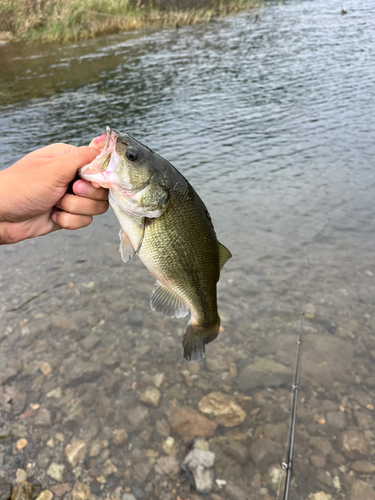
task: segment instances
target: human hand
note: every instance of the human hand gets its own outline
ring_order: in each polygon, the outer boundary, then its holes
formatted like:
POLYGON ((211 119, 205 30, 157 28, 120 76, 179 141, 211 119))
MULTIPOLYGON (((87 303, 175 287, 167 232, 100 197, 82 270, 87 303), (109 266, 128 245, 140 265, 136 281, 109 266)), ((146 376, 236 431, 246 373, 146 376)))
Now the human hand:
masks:
POLYGON ((37 150, 27 155, 10 167, 0 172, 0 244, 16 243, 25 239, 41 236, 62 228, 72 230, 84 227, 91 223, 93 215, 103 214, 108 208, 108 191, 97 184, 88 182, 81 179, 73 183, 73 194, 66 193, 69 183, 74 180, 78 169, 94 160, 99 153, 95 147, 79 147, 58 143, 37 150))

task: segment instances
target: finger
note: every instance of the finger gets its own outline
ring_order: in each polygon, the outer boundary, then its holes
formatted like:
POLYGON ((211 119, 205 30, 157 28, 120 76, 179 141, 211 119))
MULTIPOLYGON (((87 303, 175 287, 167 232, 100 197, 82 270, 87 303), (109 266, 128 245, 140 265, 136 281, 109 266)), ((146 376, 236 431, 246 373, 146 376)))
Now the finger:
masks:
POLYGON ((71 214, 66 212, 61 211, 57 211, 52 214, 52 218, 55 223, 59 226, 64 229, 70 230, 74 230, 88 226, 92 221, 92 216, 71 214))
POLYGON ((98 201, 83 197, 70 194, 65 194, 59 201, 55 206, 60 209, 71 214, 82 215, 98 215, 102 214, 106 212, 108 208, 108 201, 98 201))
POLYGON ((51 167, 55 169, 59 177, 63 183, 69 183, 76 175, 78 169, 92 162, 100 153, 100 151, 94 147, 82 146, 71 150, 65 155, 54 158, 51 167))
POLYGON ((37 149, 29 154, 35 157, 49 158, 53 158, 65 155, 79 148, 75 146, 64 143, 56 143, 37 149))
POLYGON ((76 181, 73 185, 73 192, 77 195, 96 200, 100 201, 104 201, 108 200, 108 190, 100 187, 99 188, 95 187, 92 183, 81 179, 76 181))

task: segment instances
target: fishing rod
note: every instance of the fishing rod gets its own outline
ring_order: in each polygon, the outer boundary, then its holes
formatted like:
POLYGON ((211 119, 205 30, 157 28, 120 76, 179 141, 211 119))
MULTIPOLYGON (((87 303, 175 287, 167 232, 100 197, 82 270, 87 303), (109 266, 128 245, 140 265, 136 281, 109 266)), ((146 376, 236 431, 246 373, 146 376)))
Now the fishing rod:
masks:
MULTIPOLYGON (((293 399, 290 417, 289 437, 286 449, 286 457, 281 466, 286 472, 284 487, 283 500, 289 500, 292 476, 295 438, 298 400, 301 367, 302 347, 304 328, 305 309, 307 288, 307 279, 305 273, 305 283, 302 302, 300 312, 300 323, 299 336, 297 342, 297 359, 295 368, 293 384, 292 383, 293 399)), ((280 478, 279 488, 280 490, 281 480, 280 478)), ((279 499, 279 493, 277 497, 279 499)))
MULTIPOLYGON (((292 406, 288 448, 287 455, 287 459, 282 463, 282 467, 286 472, 283 500, 288 500, 289 496, 291 483, 293 462, 296 425, 297 411, 299 387, 301 363, 303 330, 305 314, 303 310, 300 315, 300 327, 299 338, 297 342, 297 360, 292 388, 293 392, 293 401, 292 406)), ((306 292, 304 295, 304 301, 305 303, 306 292)))

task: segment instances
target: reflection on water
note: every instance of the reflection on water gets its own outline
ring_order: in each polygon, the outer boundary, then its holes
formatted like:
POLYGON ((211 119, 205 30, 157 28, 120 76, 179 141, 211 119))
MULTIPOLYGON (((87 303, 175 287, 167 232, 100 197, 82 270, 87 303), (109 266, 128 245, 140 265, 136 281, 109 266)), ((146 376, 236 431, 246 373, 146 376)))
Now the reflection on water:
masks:
POLYGON ((183 362, 180 343, 185 321, 168 319, 148 309, 153 280, 137 259, 123 266, 118 253, 118 224, 111 212, 97 219, 89 228, 71 234, 63 232, 1 249, 0 308, 1 366, 0 476, 14 484, 28 477, 38 491, 48 489, 58 498, 98 498, 147 499, 195 499, 202 497, 191 489, 194 466, 185 459, 198 436, 195 453, 208 466, 202 480, 211 500, 276 499, 286 443, 302 291, 307 290, 306 331, 302 363, 301 400, 298 411, 295 468, 291 499, 375 499, 374 448, 375 349, 374 179, 373 175, 375 98, 372 50, 375 33, 371 1, 346 3, 347 16, 339 16, 340 6, 319 1, 266 7, 256 24, 250 12, 208 25, 114 36, 73 46, 29 49, 24 62, 21 48, 1 48, 0 92, 2 96, 0 146, 4 168, 30 150, 58 140, 82 145, 101 132, 106 124, 130 133, 170 160, 190 180, 210 209, 220 241, 231 249, 234 257, 225 267, 219 286, 219 307, 225 332, 207 348, 207 359, 201 364, 183 362))

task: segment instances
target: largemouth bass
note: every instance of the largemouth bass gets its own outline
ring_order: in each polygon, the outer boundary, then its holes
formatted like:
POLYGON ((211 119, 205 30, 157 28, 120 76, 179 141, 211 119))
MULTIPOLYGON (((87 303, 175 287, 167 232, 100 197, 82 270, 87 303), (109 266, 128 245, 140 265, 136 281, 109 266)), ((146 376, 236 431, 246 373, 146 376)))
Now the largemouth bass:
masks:
POLYGON ((98 183, 109 190, 109 201, 120 223, 120 252, 124 262, 136 253, 157 281, 151 299, 151 308, 173 318, 185 317, 190 311, 191 317, 183 337, 184 359, 189 360, 199 360, 204 357, 205 345, 215 339, 219 333, 220 321, 217 309, 216 287, 222 267, 231 256, 230 251, 218 242, 209 214, 203 202, 188 181, 166 160, 127 134, 121 134, 107 126, 105 133, 90 143, 102 151, 93 162, 80 169, 78 173, 84 179, 98 183))

